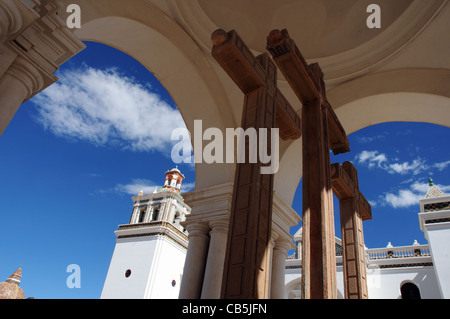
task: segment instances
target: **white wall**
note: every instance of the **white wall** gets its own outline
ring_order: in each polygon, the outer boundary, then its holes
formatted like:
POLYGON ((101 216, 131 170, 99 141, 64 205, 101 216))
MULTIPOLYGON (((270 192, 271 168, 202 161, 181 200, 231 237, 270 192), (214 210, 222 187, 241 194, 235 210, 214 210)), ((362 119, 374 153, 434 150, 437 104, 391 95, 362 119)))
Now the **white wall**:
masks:
POLYGON ((178 298, 186 250, 171 241, 171 240, 164 236, 155 236, 135 237, 117 240, 116 245, 105 282, 101 297, 103 299, 134 299, 151 298, 174 299, 178 298), (130 268, 132 274, 127 278, 124 273, 130 268), (172 287, 172 280, 176 281, 175 287, 172 287))
POLYGON ((449 246, 450 238, 450 222, 444 222, 446 223, 426 224, 427 236, 430 246, 433 262, 435 267, 440 289, 442 296, 441 298, 450 299, 450 250, 449 246))
POLYGON ((117 239, 116 245, 114 251, 101 296, 102 299, 140 299, 144 297, 147 286, 147 281, 142 279, 149 277, 156 247, 157 241, 155 236, 148 237, 117 239), (125 273, 129 268, 132 274, 126 279, 125 273))
POLYGON ((400 289, 401 285, 407 282, 413 282, 419 289, 422 299, 441 299, 436 279, 435 272, 432 266, 427 266, 425 267, 406 267, 382 269, 368 269, 367 271, 368 289, 369 299, 401 299, 401 294, 400 289))
POLYGON ((161 236, 158 241, 155 253, 153 266, 149 280, 149 286, 145 298, 154 299, 178 299, 186 255, 186 249, 183 248, 176 244, 165 236, 161 236), (172 286, 172 281, 175 281, 175 286, 172 286))
MULTIPOLYGON (((437 299, 441 298, 434 269, 431 265, 430 267, 410 267, 379 269, 367 269, 367 278, 369 299, 397 299, 401 298, 400 288, 403 283, 412 282, 416 284, 420 291, 422 299, 437 299)), ((301 269, 287 269, 285 277, 285 298, 289 298, 289 292, 293 290, 300 290, 301 269)), ((337 266, 337 280, 338 298, 344 298, 343 279, 343 275, 342 266, 337 266)))

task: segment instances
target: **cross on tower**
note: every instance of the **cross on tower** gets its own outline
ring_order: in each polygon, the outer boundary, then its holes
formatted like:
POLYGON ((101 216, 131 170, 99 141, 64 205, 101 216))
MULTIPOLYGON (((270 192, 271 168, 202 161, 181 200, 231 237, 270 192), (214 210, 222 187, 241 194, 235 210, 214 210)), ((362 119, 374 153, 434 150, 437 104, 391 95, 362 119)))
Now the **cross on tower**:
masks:
MULTIPOLYGON (((231 211, 222 289, 222 298, 269 298, 270 252, 273 194, 273 174, 262 175, 260 171, 262 164, 258 159, 258 163, 237 163, 231 211)), ((280 128, 280 137, 284 139, 298 139, 301 134, 301 120, 277 87, 277 68, 266 53, 255 57, 234 30, 229 32, 219 29, 214 32, 212 36, 213 47, 212 55, 243 92, 245 96, 242 119, 242 128, 246 129, 252 127, 256 129, 263 128, 271 129, 276 127, 280 128)), ((272 152, 271 147, 271 142, 267 141, 268 152, 272 152)), ((246 147, 246 158, 248 158, 248 147, 246 147)))
POLYGON ((308 65, 298 49, 295 43, 289 36, 286 29, 282 30, 272 30, 267 39, 267 47, 278 67, 303 105, 302 112, 303 184, 303 216, 302 275, 302 296, 307 299, 311 298, 324 299, 337 297, 334 222, 332 188, 330 174, 330 163, 329 148, 336 154, 344 153, 350 150, 346 134, 331 106, 327 100, 323 74, 318 64, 308 65))

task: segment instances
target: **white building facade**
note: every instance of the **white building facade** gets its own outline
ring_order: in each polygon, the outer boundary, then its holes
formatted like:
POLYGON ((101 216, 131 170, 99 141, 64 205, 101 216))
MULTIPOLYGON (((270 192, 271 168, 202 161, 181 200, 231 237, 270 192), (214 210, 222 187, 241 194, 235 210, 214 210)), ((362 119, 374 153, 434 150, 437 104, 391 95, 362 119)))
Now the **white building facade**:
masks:
MULTIPOLYGON (((389 243, 386 248, 366 249, 367 282, 369 299, 450 299, 450 249, 448 245, 450 241, 450 197, 441 192, 430 179, 429 189, 424 199, 419 200, 420 212, 418 216, 420 227, 429 243, 420 245, 416 240, 411 246, 394 247, 389 243)), ((293 236, 297 246, 295 255, 288 257, 286 264, 285 287, 285 298, 292 299, 301 299, 301 262, 300 255, 302 238, 301 229, 293 236)), ((342 250, 340 238, 336 238, 337 287, 338 291, 338 298, 344 298, 343 270, 341 254, 342 250)))
POLYGON ((176 168, 167 172, 164 186, 161 190, 145 195, 141 192, 138 196, 133 197, 134 205, 129 224, 120 226, 115 233, 117 237, 116 244, 101 296, 102 299, 139 299, 178 298, 188 243, 188 237, 185 229, 181 224, 190 212, 190 207, 184 203, 184 199, 179 192, 184 175, 176 168))
MULTIPOLYGON (((183 273, 189 273, 194 265, 205 259, 205 275, 199 298, 219 298, 224 249, 226 243, 227 223, 223 220, 211 222, 215 227, 201 236, 206 248, 204 254, 192 254, 190 259, 186 259, 189 239, 199 241, 196 228, 192 228, 194 236, 188 237, 188 231, 184 228, 186 216, 191 214, 191 210, 180 193, 180 187, 184 177, 177 168, 167 172, 164 187, 159 191, 146 195, 141 192, 138 196, 133 197, 134 207, 129 224, 120 226, 115 233, 117 237, 116 245, 102 293, 101 298, 166 299, 187 298, 191 296, 188 291, 193 289, 189 283, 182 285, 183 273), (216 224, 220 226, 220 233, 216 224)), ((450 250, 447 244, 450 240, 450 197, 441 192, 430 178, 430 187, 424 199, 420 200, 419 224, 429 244, 420 244, 416 241, 410 246, 394 247, 389 243, 386 248, 366 249, 367 285, 369 299, 450 299, 450 250)), ((280 223, 280 216, 289 216, 293 214, 292 210, 276 206, 273 229, 274 235, 271 266, 271 297, 279 299, 301 299, 301 258, 302 228, 294 235, 295 253, 286 258, 288 250, 294 246, 277 244, 280 234, 285 232, 294 221, 280 223)), ((338 298, 344 299, 343 258, 341 240, 336 237, 336 253, 338 298)), ((187 198, 193 199, 192 194, 186 194, 187 198)))

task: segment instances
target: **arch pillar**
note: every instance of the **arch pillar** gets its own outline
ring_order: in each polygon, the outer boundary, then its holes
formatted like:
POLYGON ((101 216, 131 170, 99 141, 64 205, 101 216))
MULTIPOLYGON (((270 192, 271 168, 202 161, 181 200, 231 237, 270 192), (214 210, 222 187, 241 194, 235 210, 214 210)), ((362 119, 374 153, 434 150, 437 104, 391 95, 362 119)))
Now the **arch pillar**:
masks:
POLYGON ((232 183, 227 183, 214 186, 204 189, 196 190, 183 194, 185 201, 192 209, 191 214, 186 216, 186 221, 182 223, 186 226, 189 233, 189 242, 182 283, 179 299, 200 298, 220 298, 223 270, 227 240, 229 213, 230 214, 232 193, 233 188, 232 183), (191 240, 191 232, 190 225, 204 225, 197 232, 201 231, 203 240, 191 240), (195 258, 196 254, 200 256, 201 262, 195 258))
POLYGON ((284 291, 285 285, 285 275, 286 259, 288 255, 287 251, 292 247, 292 243, 284 239, 275 240, 272 257, 272 265, 271 288, 271 299, 285 299, 284 291))
POLYGON ((189 234, 189 243, 185 263, 179 297, 181 299, 200 299, 203 280, 204 271, 208 249, 209 241, 209 228, 207 224, 201 223, 194 223, 185 225, 189 234))
POLYGON ((229 221, 226 219, 221 219, 210 222, 211 231, 210 232, 210 242, 202 290, 201 297, 203 299, 219 299, 221 294, 221 288, 223 273, 227 241, 229 221))
POLYGON ((30 7, 26 5, 23 1, 17 0, 2 0, 0 3, 0 44, 4 43, 10 38, 19 33, 29 26, 33 21, 39 18, 39 14, 30 7))
POLYGON ((5 73, 0 79, 0 135, 10 122, 13 117, 22 103, 34 94, 42 89, 44 85, 44 76, 29 61, 19 55, 5 73))
POLYGON ((84 44, 66 27, 65 22, 57 15, 60 8, 60 1, 27 1, 28 5, 19 0, 5 0, 0 3, 0 133, 1 136, 21 104, 57 81, 57 77, 52 73, 58 69, 60 65, 85 48, 84 44))

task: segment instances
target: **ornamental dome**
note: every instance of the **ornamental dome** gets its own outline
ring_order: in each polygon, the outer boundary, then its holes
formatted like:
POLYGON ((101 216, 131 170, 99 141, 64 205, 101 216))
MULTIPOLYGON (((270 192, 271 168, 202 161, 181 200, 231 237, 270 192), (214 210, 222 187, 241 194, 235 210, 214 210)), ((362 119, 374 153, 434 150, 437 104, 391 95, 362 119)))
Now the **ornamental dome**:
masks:
POLYGON ((22 270, 20 266, 5 282, 1 282, 0 285, 0 299, 25 299, 25 295, 23 291, 19 286, 22 275, 22 270))
POLYGON ((180 192, 182 181, 183 181, 185 177, 178 168, 179 167, 177 167, 170 170, 165 173, 166 177, 163 189, 168 189, 169 191, 173 191, 180 192))

